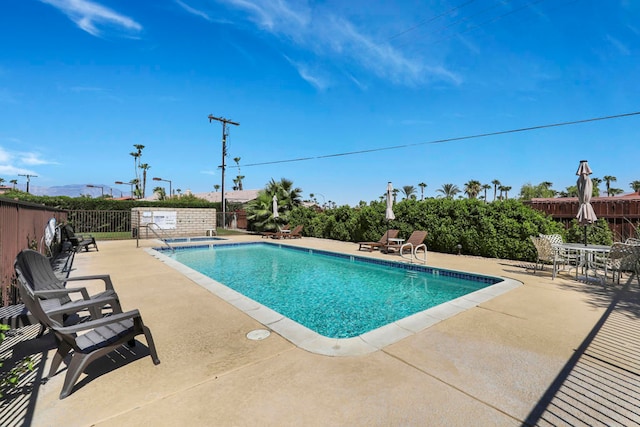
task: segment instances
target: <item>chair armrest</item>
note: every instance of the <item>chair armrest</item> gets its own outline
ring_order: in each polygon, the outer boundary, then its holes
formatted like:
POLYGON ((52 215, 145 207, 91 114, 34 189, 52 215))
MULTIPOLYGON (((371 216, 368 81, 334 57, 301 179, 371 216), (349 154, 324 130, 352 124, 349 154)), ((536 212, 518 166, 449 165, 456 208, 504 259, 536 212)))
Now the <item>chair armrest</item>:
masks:
POLYGON ((48 316, 54 316, 60 314, 64 314, 75 313, 89 309, 89 310, 96 307, 101 308, 107 305, 111 305, 114 308, 118 306, 118 300, 112 297, 107 297, 103 298, 99 298, 88 300, 81 300, 68 303, 53 309, 45 310, 48 316))
POLYGON ((55 328, 59 332, 67 334, 76 333, 81 331, 93 329, 102 326, 104 326, 124 320, 137 318, 141 318, 140 312, 136 309, 123 313, 115 314, 110 316, 99 319, 93 320, 75 325, 65 327, 55 328))
POLYGON ((34 291, 34 295, 39 297, 50 298, 58 298, 62 296, 68 295, 72 293, 80 292, 84 300, 89 300, 90 298, 87 289, 83 287, 81 288, 68 288, 52 290, 44 290, 34 291))
POLYGON ((95 280, 100 280, 104 281, 106 290, 114 290, 112 282, 110 278, 110 275, 106 274, 100 275, 93 275, 85 276, 69 277, 64 279, 65 282, 70 281, 95 280))

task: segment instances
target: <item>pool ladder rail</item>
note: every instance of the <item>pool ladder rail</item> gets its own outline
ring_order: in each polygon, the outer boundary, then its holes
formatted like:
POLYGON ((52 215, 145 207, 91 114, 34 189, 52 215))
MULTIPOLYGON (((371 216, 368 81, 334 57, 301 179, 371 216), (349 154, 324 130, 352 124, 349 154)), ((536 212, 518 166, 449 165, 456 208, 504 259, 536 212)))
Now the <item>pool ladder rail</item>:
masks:
POLYGON ((426 244, 423 243, 415 246, 412 243, 408 242, 401 245, 399 253, 401 258, 408 259, 412 264, 414 261, 419 262, 426 264, 427 260, 427 249, 426 244), (410 254, 410 258, 405 257, 405 249, 406 247, 411 249, 410 254), (418 250, 423 249, 423 258, 418 257, 418 250))
POLYGON ((168 243, 167 239, 168 237, 164 231, 161 227, 154 223, 150 223, 146 224, 147 229, 149 230, 160 240, 173 252, 175 252, 175 248, 168 243), (152 225, 156 227, 151 227, 152 225), (158 232, 159 230, 160 234, 158 232))

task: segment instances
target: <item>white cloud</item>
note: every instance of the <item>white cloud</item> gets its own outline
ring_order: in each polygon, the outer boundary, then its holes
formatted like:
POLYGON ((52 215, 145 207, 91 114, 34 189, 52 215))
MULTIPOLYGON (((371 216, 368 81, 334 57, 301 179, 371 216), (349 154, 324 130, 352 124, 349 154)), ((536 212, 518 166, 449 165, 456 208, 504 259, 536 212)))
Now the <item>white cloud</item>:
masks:
POLYGON ((4 148, 0 146, 0 175, 7 180, 7 176, 16 176, 19 174, 25 174, 34 175, 37 173, 28 168, 31 166, 52 165, 59 164, 52 160, 47 160, 43 159, 41 154, 37 152, 15 152, 4 148))
POLYGON ((187 12, 199 17, 203 18, 208 21, 212 21, 210 17, 204 12, 196 9, 179 0, 175 0, 178 5, 183 8, 187 12))
POLYGON ((142 26, 131 18, 120 14, 104 6, 89 0, 39 0, 42 2, 50 5, 56 8, 69 17, 78 27, 92 35, 100 37, 103 32, 97 27, 114 27, 117 29, 136 33, 142 31, 142 26))
POLYGON ((307 26, 309 22, 308 10, 295 10, 284 0, 263 1, 241 0, 227 0, 228 3, 237 8, 247 10, 252 16, 252 20, 257 23, 260 27, 277 32, 286 32, 291 33, 307 26))
MULTIPOLYGON (((441 64, 428 64, 415 55, 408 55, 390 45, 386 40, 377 40, 370 35, 363 32, 349 20, 319 8, 312 10, 304 3, 282 0, 266 2, 251 0, 223 0, 224 3, 247 13, 250 21, 254 22, 258 27, 275 35, 290 40, 296 47, 311 53, 324 62, 328 63, 340 61, 346 63, 350 69, 351 79, 357 82, 354 69, 359 69, 358 74, 367 73, 399 85, 413 86, 427 84, 433 81, 444 81, 455 84, 460 84, 460 78, 441 64)), ((326 88, 327 81, 317 81, 317 74, 310 75, 308 68, 300 67, 300 60, 288 60, 296 68, 302 77, 319 88, 326 88)))
MULTIPOLYGON (((10 165, 4 165, 0 164, 0 175, 11 176, 11 177, 21 175, 37 175, 34 171, 29 169, 21 168, 10 165)), ((4 178, 8 181, 10 179, 4 178)))
POLYGON ((610 35, 606 35, 605 37, 608 42, 615 47, 617 51, 621 54, 626 56, 630 55, 630 49, 619 40, 610 35))
POLYGON ((41 158, 39 153, 28 152, 26 153, 20 153, 18 154, 20 162, 26 165, 30 165, 33 166, 38 165, 55 164, 59 164, 54 161, 44 160, 41 158))
POLYGON ((1 147, 0 148, 0 163, 5 163, 9 162, 11 158, 9 153, 6 151, 1 147))
POLYGON ((313 70, 311 66, 302 62, 294 61, 289 58, 285 56, 288 62, 292 64, 296 69, 301 77, 306 81, 319 90, 325 90, 329 85, 328 80, 320 76, 320 74, 317 70, 313 70))

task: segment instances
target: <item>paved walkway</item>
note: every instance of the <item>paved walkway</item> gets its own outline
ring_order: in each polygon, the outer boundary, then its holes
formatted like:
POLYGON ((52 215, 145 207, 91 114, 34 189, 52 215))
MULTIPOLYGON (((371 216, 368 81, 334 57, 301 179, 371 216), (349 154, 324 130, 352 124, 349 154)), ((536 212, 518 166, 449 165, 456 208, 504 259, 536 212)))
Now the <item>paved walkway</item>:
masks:
MULTIPOLYGON (((576 282, 567 275, 551 280, 549 270, 535 275, 517 262, 429 253, 428 265, 508 277, 524 283, 519 287, 373 353, 364 356, 330 357, 304 351, 275 333, 261 341, 248 340, 246 333, 264 326, 136 246, 134 241, 99 242, 100 252, 79 253, 72 276, 109 272, 125 309, 139 308, 154 337, 162 364, 154 366, 144 345, 123 349, 92 364, 68 398, 59 401, 64 371, 43 384, 36 381, 3 404, 0 425, 67 426, 213 425, 220 426, 377 426, 435 426, 599 425, 640 425, 640 304, 637 284, 629 291, 576 282)), ((13 351, 17 355, 32 354, 37 361, 36 379, 46 373, 54 350, 50 335, 38 340, 22 340, 13 351)), ((306 238, 290 243, 373 257, 392 257, 385 254, 358 252, 356 244, 306 238)), ((253 236, 237 236, 236 241, 256 240, 253 236)), ((33 331, 24 330, 22 338, 33 331)))

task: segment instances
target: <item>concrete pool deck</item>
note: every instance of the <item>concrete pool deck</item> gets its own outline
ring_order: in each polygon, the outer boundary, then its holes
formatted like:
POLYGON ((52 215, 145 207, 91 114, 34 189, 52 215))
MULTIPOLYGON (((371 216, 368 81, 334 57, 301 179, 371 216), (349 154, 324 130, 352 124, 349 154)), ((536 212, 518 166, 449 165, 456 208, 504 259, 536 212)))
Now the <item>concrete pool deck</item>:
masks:
MULTIPOLYGON (((334 357, 310 353, 275 333, 260 341, 248 340, 246 334, 265 326, 148 253, 131 241, 99 241, 100 252, 78 253, 72 275, 110 273, 124 309, 138 308, 153 334, 161 364, 155 367, 149 357, 143 336, 132 350, 125 348, 91 364, 67 399, 58 400, 65 372, 60 372, 44 384, 37 384, 30 390, 20 425, 47 426, 163 426, 184 425, 249 426, 434 425, 515 426, 523 424, 558 425, 584 418, 586 424, 629 425, 640 422, 640 306, 637 283, 629 290, 577 282, 565 274, 552 281, 549 269, 536 275, 517 262, 428 252, 428 265, 514 279, 524 284, 365 356, 334 357)), ((358 252, 356 244, 309 238, 285 242, 289 244, 366 256, 394 258, 377 252, 358 252)), ((42 354, 37 372, 46 374, 54 351, 49 332, 42 339, 26 341, 22 353, 42 354)), ((231 236, 232 241, 260 241, 260 236, 231 236)), ((141 246, 158 246, 157 241, 141 241, 141 246)))

